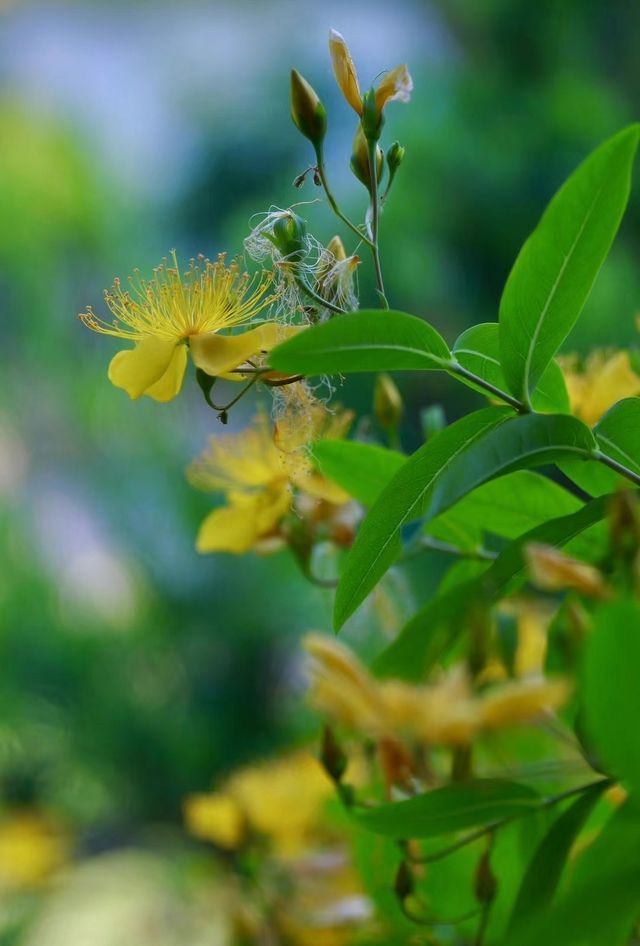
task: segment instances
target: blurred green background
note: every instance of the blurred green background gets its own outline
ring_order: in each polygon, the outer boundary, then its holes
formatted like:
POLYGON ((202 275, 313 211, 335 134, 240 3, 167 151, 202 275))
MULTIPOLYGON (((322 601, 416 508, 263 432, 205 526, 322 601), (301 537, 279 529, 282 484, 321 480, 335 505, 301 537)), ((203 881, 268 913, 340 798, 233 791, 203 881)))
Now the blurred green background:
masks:
MULTIPOLYGON (((354 217, 364 213, 364 191, 347 170, 355 119, 334 86, 325 42, 330 25, 346 34, 364 84, 402 60, 409 63, 416 87, 410 106, 389 106, 385 142, 400 138, 408 153, 382 221, 382 254, 391 305, 427 317, 451 341, 472 322, 495 320, 502 285, 519 247, 560 181, 593 146, 638 115, 640 6, 624 0, 468 0, 323 2, 97 2, 5 3, 0 9, 0 523, 0 791, 5 808, 35 801, 68 824, 80 852, 107 850, 148 836, 149 825, 179 825, 181 798, 237 765, 314 731, 315 723, 296 708, 301 679, 294 641, 307 628, 329 629, 330 599, 304 581, 285 552, 267 559, 196 556, 194 534, 211 501, 185 484, 184 469, 218 425, 192 381, 175 403, 131 402, 105 378, 115 343, 86 331, 75 316, 89 303, 102 313, 101 290, 136 266, 147 270, 175 246, 184 259, 197 253, 239 252, 254 213, 319 198, 311 182, 297 192, 291 182, 312 158, 289 118, 288 75, 294 65, 314 84, 329 110, 328 163, 335 190, 354 217)), ((631 342, 640 298, 640 202, 635 198, 569 350, 631 342)), ((443 401, 450 418, 472 405, 474 395, 435 375, 399 379, 408 406, 403 434, 407 449, 418 441, 418 408, 443 401)), ((316 236, 326 242, 337 229, 324 203, 302 207, 316 236)), ((365 414, 369 409, 373 378, 346 384, 339 398, 365 414)), ((372 301, 370 270, 360 267, 361 297, 372 301)), ((242 427, 251 410, 244 404, 231 418, 231 427, 242 427)))

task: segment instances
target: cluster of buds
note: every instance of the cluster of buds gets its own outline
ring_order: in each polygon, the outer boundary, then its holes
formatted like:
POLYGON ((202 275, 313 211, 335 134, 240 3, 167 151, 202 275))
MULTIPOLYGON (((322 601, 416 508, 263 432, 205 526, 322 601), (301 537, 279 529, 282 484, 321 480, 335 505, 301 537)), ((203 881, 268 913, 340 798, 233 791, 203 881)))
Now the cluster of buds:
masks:
MULTIPOLYGON (((344 98, 356 113, 359 119, 352 148, 351 168, 355 176, 372 192, 370 149, 374 148, 377 183, 383 175, 385 164, 385 156, 378 144, 384 123, 384 109, 390 101, 408 102, 413 88, 413 83, 406 65, 402 64, 385 74, 379 84, 361 94, 358 75, 345 39, 338 31, 330 30, 329 46, 335 77, 344 98)), ((297 70, 291 70, 291 109, 293 121, 300 132, 309 139, 315 150, 319 166, 322 166, 322 150, 327 128, 327 117, 326 110, 315 90, 297 70)), ((404 157, 405 150, 397 141, 387 151, 386 158, 390 185, 404 157)))

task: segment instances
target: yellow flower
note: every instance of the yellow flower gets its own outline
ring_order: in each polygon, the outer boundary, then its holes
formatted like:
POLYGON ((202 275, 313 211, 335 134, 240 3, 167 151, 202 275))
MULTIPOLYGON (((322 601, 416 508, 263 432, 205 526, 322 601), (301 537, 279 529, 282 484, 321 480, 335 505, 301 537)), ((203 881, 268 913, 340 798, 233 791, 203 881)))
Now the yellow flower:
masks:
POLYGON ((194 836, 211 841, 224 848, 235 849, 246 839, 247 829, 270 839, 279 854, 288 855, 298 852, 320 828, 323 805, 333 792, 333 785, 316 758, 306 751, 298 751, 287 756, 241 769, 230 776, 217 791, 189 796, 185 801, 184 812, 186 827, 194 836))
MULTIPOLYGON (((333 28, 330 32, 329 46, 336 80, 345 98, 358 115, 363 116, 363 102, 358 80, 357 72, 344 37, 333 28)), ((413 88, 413 83, 406 64, 402 64, 385 74, 375 92, 376 109, 380 114, 388 102, 395 101, 408 102, 413 88)))
POLYGON ((416 685, 397 680, 376 681, 350 649, 332 638, 310 633, 305 639, 303 646, 312 659, 310 670, 310 700, 317 710, 343 725, 378 740, 406 737, 430 745, 455 746, 466 745, 483 732, 498 727, 504 727, 534 720, 541 712, 560 707, 570 691, 564 680, 530 679, 500 682, 482 695, 474 695, 466 669, 460 665, 449 670, 432 684, 416 685))
POLYGON ((538 588, 547 591, 560 591, 568 589, 575 589, 588 597, 603 598, 609 593, 601 573, 594 567, 563 554, 554 547, 539 543, 531 543, 525 547, 525 557, 531 579, 538 588))
POLYGON ((590 426, 594 425, 610 407, 623 398, 640 395, 640 378, 632 368, 628 353, 624 351, 608 352, 600 350, 592 352, 581 367, 576 355, 560 356, 558 360, 563 372, 569 395, 572 412, 590 426))
POLYGON ((0 821, 0 889, 19 890, 38 886, 44 882, 65 863, 68 857, 68 843, 58 828, 51 823, 45 816, 35 811, 23 810, 8 815, 0 821))
POLYGON ((109 366, 108 377, 114 385, 123 389, 134 399, 145 394, 159 401, 169 401, 179 393, 186 369, 188 349, 196 366, 212 376, 235 376, 227 374, 259 353, 270 349, 287 334, 287 329, 272 320, 235 335, 219 333, 250 322, 273 301, 273 296, 266 296, 273 280, 269 273, 261 273, 254 277, 242 272, 237 262, 227 265, 222 254, 215 263, 201 257, 191 262, 188 270, 182 274, 174 251, 170 266, 164 262, 156 268, 151 279, 145 280, 137 273, 130 280, 130 289, 124 291, 118 279, 105 295, 106 304, 114 316, 112 323, 99 319, 90 308, 79 316, 86 326, 97 332, 134 342, 136 347, 116 353, 109 366))
POLYGON ((223 848, 232 850, 238 847, 242 840, 245 832, 245 821, 241 810, 234 798, 221 792, 193 794, 188 796, 184 804, 184 816, 187 829, 194 837, 211 842, 223 848))
POLYGON ((278 525, 291 508, 294 488, 316 503, 323 502, 333 507, 349 502, 349 495, 313 469, 308 454, 308 444, 321 436, 330 438, 344 435, 351 416, 343 413, 332 416, 324 406, 303 394, 288 394, 290 398, 304 399, 306 411, 284 413, 273 432, 266 416, 261 413, 252 427, 237 434, 211 438, 208 449, 190 468, 189 479, 200 489, 224 492, 226 504, 210 513, 201 525, 196 543, 199 552, 227 552, 240 554, 252 549, 267 551, 279 546, 278 525))

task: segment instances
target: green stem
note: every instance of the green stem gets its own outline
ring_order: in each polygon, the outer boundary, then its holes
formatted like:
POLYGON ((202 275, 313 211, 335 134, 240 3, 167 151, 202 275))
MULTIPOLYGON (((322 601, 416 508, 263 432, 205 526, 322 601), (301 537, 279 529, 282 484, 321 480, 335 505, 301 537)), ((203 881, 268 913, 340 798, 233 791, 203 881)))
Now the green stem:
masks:
POLYGON ((349 219, 341 210, 330 188, 327 178, 323 155, 321 150, 317 148, 316 153, 318 175, 328 201, 333 211, 339 219, 357 235, 359 239, 373 249, 373 243, 363 233, 358 226, 349 219))
POLYGON ((306 283, 302 277, 295 277, 296 284, 304 291, 306 295, 314 301, 320 306, 338 314, 344 314, 346 310, 345 310, 323 298, 319 295, 306 283))
POLYGON ((456 361, 453 361, 448 369, 450 373, 465 379, 482 388, 494 396, 510 406, 519 413, 526 413, 530 411, 525 404, 516 398, 467 369, 456 361))
POLYGON ((596 450, 592 457, 616 472, 628 479, 635 484, 640 486, 640 476, 611 457, 603 453, 599 450, 596 450))
POLYGON ((227 404, 223 406, 216 405, 211 399, 209 395, 205 396, 206 401, 212 409, 222 414, 227 412, 232 407, 252 388, 259 379, 260 375, 258 374, 254 374, 250 381, 241 389, 240 393, 227 404))
MULTIPOLYGON (((506 392, 467 369, 454 360, 450 364, 447 369, 450 374, 464 378, 501 400, 519 413, 529 413, 531 409, 525 404, 506 392)), ((605 465, 636 485, 640 487, 640 475, 617 461, 597 448, 590 455, 592 459, 605 465)))
POLYGON ((385 308, 389 308, 385 292, 379 253, 378 238, 380 203, 378 193, 378 185, 376 159, 377 142, 373 140, 368 140, 368 156, 372 215, 371 222, 371 246, 378 294, 385 308))

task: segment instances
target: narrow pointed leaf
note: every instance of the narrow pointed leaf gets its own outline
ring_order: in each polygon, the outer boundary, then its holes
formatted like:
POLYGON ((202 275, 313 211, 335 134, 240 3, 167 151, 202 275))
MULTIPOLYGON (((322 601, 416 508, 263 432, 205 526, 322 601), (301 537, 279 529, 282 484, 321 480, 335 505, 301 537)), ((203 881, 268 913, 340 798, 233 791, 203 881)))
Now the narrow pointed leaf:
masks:
POLYGON ((558 816, 536 849, 522 880, 511 916, 511 928, 526 921, 526 917, 545 909, 551 902, 554 896, 572 846, 605 788, 611 783, 605 779, 601 779, 583 793, 564 811, 558 816))
POLYGON ((270 366, 279 371, 308 374, 324 374, 403 370, 422 370, 445 369, 451 362, 451 354, 445 342, 436 330, 423 320, 401 312, 385 310, 363 310, 335 317, 330 321, 306 329, 273 350, 269 357, 270 366))
POLYGON ((376 833, 398 839, 427 839, 512 817, 535 810, 539 803, 539 797, 533 789, 517 783, 491 779, 479 779, 465 784, 451 784, 406 800, 358 811, 354 815, 355 820, 363 827, 376 833))
POLYGON ((632 165, 638 144, 640 126, 633 124, 606 141, 583 162, 553 197, 536 228, 520 251, 506 284, 500 304, 500 340, 502 365, 511 393, 528 404, 545 369, 575 324, 616 234, 628 200, 632 165))

